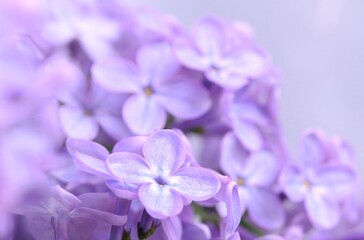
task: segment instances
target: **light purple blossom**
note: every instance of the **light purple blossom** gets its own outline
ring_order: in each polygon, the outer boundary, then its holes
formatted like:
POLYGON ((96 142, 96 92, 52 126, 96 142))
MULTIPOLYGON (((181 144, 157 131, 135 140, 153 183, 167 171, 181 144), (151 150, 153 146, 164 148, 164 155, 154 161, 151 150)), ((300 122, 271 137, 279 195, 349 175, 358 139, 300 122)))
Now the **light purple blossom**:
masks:
POLYGON ((168 43, 158 43, 147 46, 143 46, 138 52, 136 58, 137 65, 129 61, 117 58, 111 59, 96 63, 92 70, 95 81, 110 92, 131 94, 123 105, 122 114, 125 122, 132 131, 138 134, 146 134, 150 133, 154 130, 163 128, 167 120, 167 112, 178 118, 185 119, 195 118, 205 113, 209 108, 211 104, 207 91, 196 80, 182 74, 178 73, 180 67, 168 43))
POLYGON ((343 165, 337 164, 331 164, 328 155, 327 148, 327 143, 320 132, 311 131, 305 135, 302 142, 303 146, 299 158, 299 166, 288 166, 282 174, 280 182, 283 190, 291 201, 296 202, 304 201, 305 207, 309 218, 315 227, 322 229, 329 229, 334 227, 340 222, 340 202, 350 197, 354 193, 355 180, 355 176, 351 169, 343 165))
POLYGON ((127 182, 139 185, 138 195, 140 200, 150 215, 156 218, 161 219, 177 215, 181 212, 184 204, 184 199, 196 201, 202 201, 212 197, 217 192, 220 187, 219 181, 215 175, 208 171, 202 168, 190 166, 184 166, 186 155, 185 149, 181 139, 175 132, 168 130, 162 130, 151 135, 143 145, 143 156, 132 153, 123 152, 111 154, 106 160, 106 164, 109 172, 117 179, 127 182))
POLYGON ((64 1, 56 0, 49 3, 48 12, 45 14, 48 19, 44 24, 40 36, 53 45, 58 46, 63 46, 70 43, 75 40, 79 41, 84 51, 93 59, 98 59, 113 56, 114 52, 111 44, 120 38, 121 33, 121 29, 116 20, 108 18, 101 13, 97 11, 97 6, 96 1, 90 1, 88 4, 84 1, 72 1, 68 0, 64 1))
POLYGON ((235 46, 234 42, 230 40, 227 35, 229 26, 220 19, 212 17, 206 17, 198 20, 194 25, 191 31, 191 39, 177 39, 176 48, 175 48, 177 55, 184 65, 197 70, 204 72, 207 79, 228 90, 236 90, 248 84, 250 78, 257 77, 264 73, 267 59, 260 51, 250 46, 235 46))
POLYGON ((63 94, 58 98, 61 103, 59 110, 60 121, 67 136, 74 138, 93 139, 98 136, 100 128, 115 140, 118 140, 131 135, 130 130, 125 126, 120 113, 120 108, 125 98, 126 97, 119 94, 110 94, 106 92, 92 82, 84 79, 80 72, 75 80, 74 88, 69 88, 67 92, 63 94))
POLYGON ((225 173, 229 175, 231 179, 237 182, 241 208, 243 213, 247 209, 252 220, 260 226, 267 229, 277 229, 283 225, 285 217, 283 208, 276 193, 270 189, 278 175, 280 168, 280 163, 274 156, 272 153, 265 149, 251 153, 247 153, 232 132, 226 134, 222 143, 222 151, 220 163, 221 168, 225 173), (269 201, 269 205, 265 203, 269 201))
POLYGON ((77 197, 69 193, 58 186, 54 186, 37 196, 32 200, 25 204, 26 208, 22 210, 21 214, 25 215, 26 220, 29 225, 32 235, 37 239, 64 239, 99 239, 108 235, 103 230, 106 226, 106 229, 112 225, 123 225, 126 221, 126 216, 119 216, 112 213, 115 202, 115 198, 107 194, 94 193, 86 194, 77 197), (101 231, 101 236, 99 235, 101 231))

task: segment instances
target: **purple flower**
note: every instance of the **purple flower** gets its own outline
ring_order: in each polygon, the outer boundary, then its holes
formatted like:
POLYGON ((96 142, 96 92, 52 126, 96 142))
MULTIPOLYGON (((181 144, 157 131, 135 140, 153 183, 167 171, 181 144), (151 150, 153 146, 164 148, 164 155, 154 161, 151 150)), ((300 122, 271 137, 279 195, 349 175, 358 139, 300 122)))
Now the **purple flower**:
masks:
POLYGON ((303 147, 299 156, 299 166, 288 166, 283 172, 280 180, 283 190, 291 201, 296 202, 304 201, 305 208, 309 218, 315 227, 322 229, 329 229, 334 227, 340 222, 340 202, 350 197, 354 191, 355 181, 355 176, 351 169, 341 164, 332 164, 329 159, 327 143, 321 133, 317 131, 310 131, 304 137, 302 143, 303 147))
POLYGON ((265 71, 266 57, 262 53, 250 46, 237 46, 228 36, 229 26, 219 19, 211 17, 205 17, 196 22, 193 27, 191 33, 192 40, 181 40, 177 42, 175 50, 182 63, 190 68, 204 72, 207 79, 228 90, 235 90, 240 88, 247 84, 250 78, 259 76, 265 71))
POLYGON ((111 94, 106 92, 98 86, 85 80, 80 74, 73 88, 69 88, 66 93, 59 97, 61 104, 59 108, 59 114, 61 123, 66 135, 73 138, 94 139, 99 133, 100 128, 115 140, 118 140, 131 135, 130 130, 125 125, 120 114, 119 110, 125 97, 118 94, 111 94))
POLYGON ((270 189, 276 178, 280 169, 279 161, 269 151, 264 149, 248 154, 241 145, 233 133, 229 132, 225 136, 222 143, 221 168, 228 176, 238 184, 238 190, 240 198, 240 204, 243 213, 247 209, 252 220, 260 226, 269 230, 278 228, 283 225, 285 217, 283 209, 277 195, 270 189))
POLYGON ((90 239, 94 239, 97 235, 107 237, 112 225, 122 226, 126 221, 126 216, 120 216, 112 213, 115 203, 115 198, 108 194, 100 193, 88 193, 77 197, 57 186, 42 192, 37 196, 25 204, 22 213, 26 218, 26 221, 32 234, 37 239, 90 239))
POLYGON ((209 108, 211 104, 208 93, 200 84, 190 77, 178 74, 179 65, 173 54, 170 46, 166 43, 157 43, 140 48, 137 54, 136 59, 137 65, 126 60, 115 58, 96 63, 92 70, 94 78, 100 85, 110 92, 123 93, 130 93, 131 95, 125 102, 123 106, 122 113, 125 122, 132 131, 138 134, 149 134, 154 130, 163 128, 167 119, 167 112, 178 118, 185 119, 195 118, 205 113, 209 108))
POLYGON ((184 165, 187 156, 184 145, 178 134, 170 130, 161 130, 151 135, 146 141, 143 146, 143 157, 134 153, 122 152, 114 153, 109 156, 106 161, 106 165, 109 172, 117 179, 130 183, 139 184, 138 196, 141 202, 151 216, 160 219, 164 219, 179 214, 182 210, 184 203, 190 201, 202 201, 212 197, 220 189, 220 183, 216 176, 209 171, 199 167, 189 166, 184 165))
POLYGON ((74 40, 78 40, 81 44, 83 49, 93 60, 115 55, 112 47, 112 43, 116 41, 120 37, 121 31, 120 25, 114 20, 103 16, 98 10, 98 6, 93 2, 92 4, 84 2, 83 3, 70 1, 61 1, 57 0, 51 2, 49 7, 47 9, 47 20, 44 24, 41 35, 45 40, 54 45, 58 46, 68 44, 74 40))

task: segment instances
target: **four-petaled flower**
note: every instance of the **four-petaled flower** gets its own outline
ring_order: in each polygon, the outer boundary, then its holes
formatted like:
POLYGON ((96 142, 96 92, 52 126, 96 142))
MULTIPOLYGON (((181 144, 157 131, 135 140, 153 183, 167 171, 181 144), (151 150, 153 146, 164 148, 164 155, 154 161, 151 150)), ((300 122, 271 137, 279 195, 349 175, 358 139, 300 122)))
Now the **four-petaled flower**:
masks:
POLYGON ((180 67, 178 61, 174 55, 171 46, 167 43, 162 42, 144 46, 137 52, 136 60, 137 64, 118 58, 108 59, 103 61, 97 62, 93 68, 93 74, 95 81, 108 91, 118 93, 128 93, 132 95, 125 102, 122 109, 123 118, 126 124, 134 133, 141 134, 148 134, 155 130, 162 129, 166 123, 167 119, 167 112, 178 118, 185 119, 192 119, 200 116, 206 112, 211 107, 211 102, 207 90, 193 78, 184 74, 179 71, 180 67))
POLYGON ((184 145, 178 134, 171 130, 162 130, 152 134, 146 141, 143 146, 143 156, 134 153, 122 152, 113 153, 106 158, 106 167, 113 177, 129 183, 139 184, 138 196, 141 202, 152 217, 159 219, 164 219, 179 214, 182 210, 183 206, 191 201, 201 201, 209 199, 216 194, 220 187, 220 183, 217 177, 211 172, 200 167, 186 165, 185 160, 187 156, 184 145))

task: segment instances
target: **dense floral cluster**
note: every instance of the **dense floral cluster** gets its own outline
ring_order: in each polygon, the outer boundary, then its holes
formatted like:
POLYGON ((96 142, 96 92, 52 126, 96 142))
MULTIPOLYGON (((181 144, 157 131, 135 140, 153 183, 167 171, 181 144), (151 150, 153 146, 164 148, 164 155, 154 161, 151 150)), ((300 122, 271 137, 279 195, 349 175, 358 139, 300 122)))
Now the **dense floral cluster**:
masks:
POLYGON ((88 240, 165 239, 177 240, 232 239, 287 240, 364 239, 364 232, 360 227, 363 214, 354 155, 347 143, 336 137, 330 138, 318 129, 309 129, 303 135, 297 155, 292 158, 286 149, 277 110, 280 90, 279 75, 272 64, 269 54, 257 45, 251 28, 243 22, 231 22, 212 16, 203 17, 195 21, 190 31, 185 30, 174 18, 145 7, 133 7, 118 1, 15 0, 0 2, 0 239, 88 240))

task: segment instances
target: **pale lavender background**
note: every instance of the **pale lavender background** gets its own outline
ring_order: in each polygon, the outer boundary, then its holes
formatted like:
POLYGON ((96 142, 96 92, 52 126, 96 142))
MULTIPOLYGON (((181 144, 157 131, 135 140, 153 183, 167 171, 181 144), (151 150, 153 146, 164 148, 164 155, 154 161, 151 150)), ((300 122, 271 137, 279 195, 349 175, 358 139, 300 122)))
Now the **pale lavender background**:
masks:
POLYGON ((322 127, 329 135, 338 134, 352 143, 356 150, 362 175, 364 174, 364 49, 364 0, 277 0, 273 1, 259 0, 131 0, 135 4, 144 4, 157 8, 163 12, 173 14, 188 26, 199 16, 207 14, 215 14, 233 20, 244 20, 251 24, 255 30, 258 41, 262 46, 271 52, 274 62, 281 70, 284 76, 283 83, 281 107, 281 117, 288 144, 294 153, 296 149, 301 132, 308 127, 322 127))

